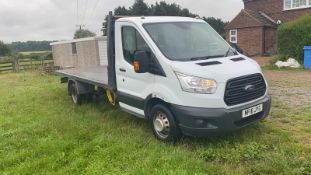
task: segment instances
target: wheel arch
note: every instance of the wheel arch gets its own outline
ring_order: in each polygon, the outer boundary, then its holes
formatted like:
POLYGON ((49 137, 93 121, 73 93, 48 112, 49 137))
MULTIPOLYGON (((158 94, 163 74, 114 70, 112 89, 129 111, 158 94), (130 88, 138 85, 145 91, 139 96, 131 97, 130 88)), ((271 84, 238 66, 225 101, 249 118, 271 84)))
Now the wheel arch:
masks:
POLYGON ((69 78, 68 81, 68 91, 70 95, 70 86, 73 84, 75 84, 78 91, 78 94, 82 94, 93 93, 95 89, 95 86, 91 84, 86 83, 79 81, 78 81, 74 79, 69 78))
POLYGON ((149 119, 151 110, 154 105, 158 104, 162 104, 169 108, 170 108, 170 103, 167 102, 157 97, 152 97, 152 95, 149 95, 146 99, 145 104, 144 111, 146 119, 149 119))

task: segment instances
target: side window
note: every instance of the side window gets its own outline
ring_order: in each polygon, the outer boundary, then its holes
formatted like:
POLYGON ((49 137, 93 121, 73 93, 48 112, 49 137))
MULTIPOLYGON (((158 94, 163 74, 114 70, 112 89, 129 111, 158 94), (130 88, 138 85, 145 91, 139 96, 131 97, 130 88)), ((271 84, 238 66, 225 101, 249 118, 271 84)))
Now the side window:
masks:
POLYGON ((126 26, 122 28, 122 40, 123 52, 125 60, 131 64, 132 64, 134 59, 134 55, 136 51, 146 51, 149 56, 151 55, 151 51, 147 44, 142 37, 137 31, 135 28, 127 26, 126 26))

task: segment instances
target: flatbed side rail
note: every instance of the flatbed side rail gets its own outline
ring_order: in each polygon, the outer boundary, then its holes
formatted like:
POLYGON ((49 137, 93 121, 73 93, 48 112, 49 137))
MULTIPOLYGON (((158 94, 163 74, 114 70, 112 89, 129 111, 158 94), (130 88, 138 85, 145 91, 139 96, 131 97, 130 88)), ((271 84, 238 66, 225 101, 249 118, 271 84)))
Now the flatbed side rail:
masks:
POLYGON ((101 87, 105 89, 111 90, 112 88, 106 83, 105 83, 93 78, 81 76, 77 75, 78 74, 71 73, 65 70, 58 70, 60 71, 56 71, 56 75, 57 74, 61 76, 61 83, 67 83, 69 79, 75 80, 80 82, 97 86, 101 87))

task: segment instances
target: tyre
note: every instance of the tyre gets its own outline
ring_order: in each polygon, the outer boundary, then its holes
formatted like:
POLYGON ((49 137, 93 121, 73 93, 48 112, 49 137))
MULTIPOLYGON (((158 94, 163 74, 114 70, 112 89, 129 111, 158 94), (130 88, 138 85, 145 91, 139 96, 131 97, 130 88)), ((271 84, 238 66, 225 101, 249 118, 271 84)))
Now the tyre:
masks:
POLYGON ((151 108, 149 122, 155 136, 155 137, 161 141, 166 142, 174 142, 178 140, 181 136, 181 133, 175 120, 173 115, 169 109, 164 105, 160 104, 158 104, 151 108))
POLYGON ((70 93, 72 100, 74 104, 81 105, 82 103, 82 97, 83 99, 82 95, 78 94, 78 90, 75 84, 73 82, 71 85, 70 83, 70 87, 69 90, 70 88, 70 93))

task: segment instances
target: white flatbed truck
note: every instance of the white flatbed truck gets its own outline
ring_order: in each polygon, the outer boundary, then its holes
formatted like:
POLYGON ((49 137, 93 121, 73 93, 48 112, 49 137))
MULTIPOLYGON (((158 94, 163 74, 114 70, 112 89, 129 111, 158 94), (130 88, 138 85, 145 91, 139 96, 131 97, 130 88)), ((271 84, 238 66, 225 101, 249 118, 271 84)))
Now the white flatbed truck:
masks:
POLYGON ((268 86, 260 67, 255 61, 239 53, 233 48, 203 20, 183 17, 118 17, 109 12, 107 28, 107 47, 108 67, 104 66, 76 69, 70 69, 57 71, 61 76, 61 83, 68 83, 68 91, 72 98, 74 103, 80 104, 84 96, 92 95, 96 90, 105 90, 109 100, 113 104, 118 103, 121 109, 134 115, 148 120, 155 136, 162 141, 175 141, 183 135, 196 136, 208 136, 212 134, 228 133, 245 127, 261 120, 268 116, 270 110, 271 100, 268 90, 268 86))

